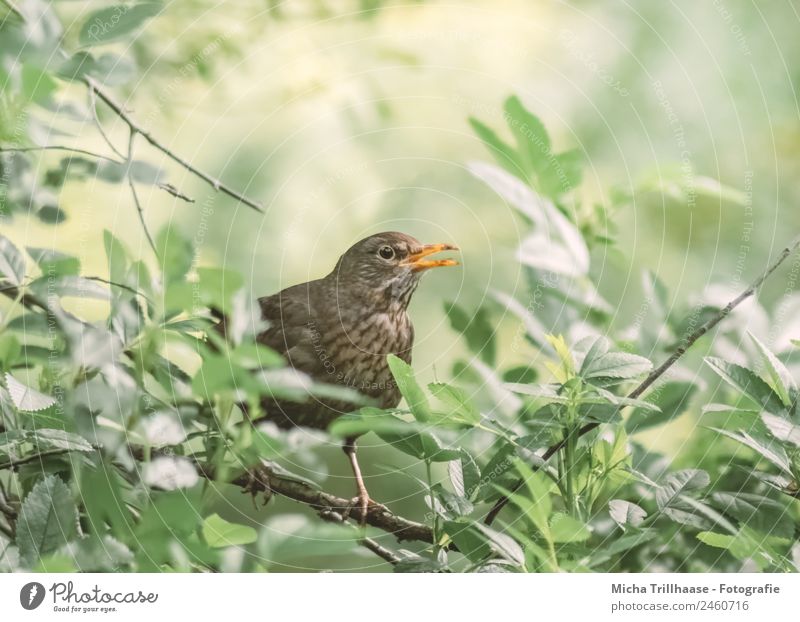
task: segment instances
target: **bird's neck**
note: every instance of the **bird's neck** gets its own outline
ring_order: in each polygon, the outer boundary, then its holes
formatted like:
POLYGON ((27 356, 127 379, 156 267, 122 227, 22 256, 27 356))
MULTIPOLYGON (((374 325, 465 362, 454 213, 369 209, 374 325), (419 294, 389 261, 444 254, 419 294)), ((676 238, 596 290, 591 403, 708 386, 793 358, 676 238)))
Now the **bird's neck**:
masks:
POLYGON ((409 303, 418 283, 418 279, 389 281, 378 288, 372 287, 354 287, 346 282, 340 282, 338 276, 334 274, 330 286, 331 294, 338 304, 354 309, 361 309, 367 315, 375 313, 384 313, 390 315, 401 315, 406 313, 409 303))

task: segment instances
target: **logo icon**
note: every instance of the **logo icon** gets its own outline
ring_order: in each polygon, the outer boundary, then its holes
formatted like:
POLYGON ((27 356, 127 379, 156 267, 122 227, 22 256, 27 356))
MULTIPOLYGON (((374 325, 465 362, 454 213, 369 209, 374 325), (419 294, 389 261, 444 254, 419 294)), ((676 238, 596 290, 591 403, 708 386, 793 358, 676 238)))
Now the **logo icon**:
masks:
POLYGON ((40 606, 44 599, 45 595, 45 588, 41 583, 35 582, 30 582, 23 586, 20 592, 20 602, 23 608, 27 610, 33 610, 40 606))

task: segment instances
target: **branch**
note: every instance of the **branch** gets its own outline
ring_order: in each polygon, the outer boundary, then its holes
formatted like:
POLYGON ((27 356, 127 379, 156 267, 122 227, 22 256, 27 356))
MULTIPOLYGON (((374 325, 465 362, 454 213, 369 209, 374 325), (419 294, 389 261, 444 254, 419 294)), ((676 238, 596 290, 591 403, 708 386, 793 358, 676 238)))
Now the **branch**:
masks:
POLYGON ((70 147, 62 145, 48 145, 46 146, 20 147, 0 147, 0 153, 5 152, 15 152, 20 153, 46 151, 62 151, 76 153, 119 164, 123 163, 108 156, 87 150, 83 149, 70 147))
MULTIPOLYGON (((346 516, 357 520, 361 520, 361 509, 354 506, 351 499, 342 498, 314 488, 305 483, 278 475, 267 467, 263 467, 250 474, 242 475, 233 479, 231 483, 247 490, 280 495, 308 505, 319 513, 338 514, 344 522, 346 516)), ((365 523, 394 535, 398 541, 410 540, 433 543, 433 534, 430 527, 395 514, 386 508, 376 504, 368 507, 365 523)), ((201 465, 196 464, 201 476, 214 481, 214 473, 201 465)))
POLYGON ((144 214, 135 186, 131 170, 133 161, 133 151, 135 139, 137 133, 131 128, 129 135, 128 148, 126 162, 126 175, 128 183, 141 225, 147 240, 156 258, 160 260, 157 248, 147 226, 144 214))
MULTIPOLYGON (((660 365, 656 368, 634 389, 626 397, 635 399, 642 395, 660 377, 682 357, 695 342, 715 327, 724 319, 742 302, 753 295, 772 273, 791 255, 800 247, 800 237, 784 248, 776 259, 751 285, 708 320, 685 338, 678 348, 660 365)), ((510 499, 504 495, 495 504, 487 514, 484 520, 485 524, 490 525, 510 499)), ((542 455, 542 460, 546 461, 565 446, 566 438, 549 447, 542 455)), ((598 427, 599 423, 589 423, 579 428, 578 437, 582 436, 598 427)), ((517 491, 524 482, 520 481, 512 487, 512 492, 517 491)))
POLYGON ((175 162, 210 185, 217 191, 221 192, 245 204, 260 213, 264 212, 263 205, 234 190, 219 180, 202 171, 164 145, 138 123, 108 92, 93 79, 87 76, 84 80, 85 84, 112 110, 116 113, 119 118, 127 124, 132 133, 138 133, 153 146, 175 162))

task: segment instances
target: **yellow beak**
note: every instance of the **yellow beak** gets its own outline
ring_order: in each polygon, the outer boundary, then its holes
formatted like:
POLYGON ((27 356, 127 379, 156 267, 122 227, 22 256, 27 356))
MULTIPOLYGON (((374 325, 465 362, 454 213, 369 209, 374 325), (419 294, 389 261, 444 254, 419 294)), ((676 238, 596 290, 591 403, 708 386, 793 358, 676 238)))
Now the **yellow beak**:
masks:
POLYGON ((423 246, 419 251, 410 254, 401 264, 411 267, 413 271, 417 272, 437 267, 455 266, 459 265, 457 261, 450 259, 426 260, 424 258, 436 253, 449 250, 457 251, 460 249, 453 245, 442 243, 437 244, 431 244, 423 246))

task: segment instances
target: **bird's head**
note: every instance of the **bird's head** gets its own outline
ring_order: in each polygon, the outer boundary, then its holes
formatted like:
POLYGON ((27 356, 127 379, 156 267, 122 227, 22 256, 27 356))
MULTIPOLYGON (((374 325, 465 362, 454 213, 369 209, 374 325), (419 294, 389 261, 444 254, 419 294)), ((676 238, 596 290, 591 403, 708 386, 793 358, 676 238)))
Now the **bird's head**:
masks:
POLYGON ((360 297, 368 297, 376 302, 399 303, 402 307, 406 306, 423 273, 432 268, 458 265, 457 261, 450 259, 427 259, 430 255, 447 250, 459 250, 456 246, 444 243, 424 245, 411 236, 398 232, 385 232, 364 238, 352 246, 342 255, 330 276, 334 279, 338 288, 346 287, 360 297))

